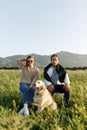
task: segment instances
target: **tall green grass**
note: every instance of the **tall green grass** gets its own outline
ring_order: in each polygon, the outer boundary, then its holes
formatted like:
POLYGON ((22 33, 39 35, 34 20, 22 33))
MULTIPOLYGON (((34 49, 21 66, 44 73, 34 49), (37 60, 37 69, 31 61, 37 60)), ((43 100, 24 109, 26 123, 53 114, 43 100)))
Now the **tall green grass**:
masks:
MULTIPOLYGON (((22 71, 18 70, 0 70, 0 130, 61 130, 59 129, 66 130, 87 130, 87 71, 77 70, 79 71, 68 71, 71 83, 71 97, 70 102, 71 106, 69 108, 65 108, 58 94, 54 95, 53 99, 57 102, 58 106, 58 110, 56 111, 52 111, 49 109, 45 109, 44 111, 37 115, 35 112, 34 108, 30 109, 30 115, 29 117, 25 117, 21 115, 18 115, 17 113, 20 109, 22 106, 22 98, 21 93, 17 90, 19 90, 20 72, 22 71)), ((40 71, 40 79, 44 80, 43 79, 43 73, 44 72, 40 71)))

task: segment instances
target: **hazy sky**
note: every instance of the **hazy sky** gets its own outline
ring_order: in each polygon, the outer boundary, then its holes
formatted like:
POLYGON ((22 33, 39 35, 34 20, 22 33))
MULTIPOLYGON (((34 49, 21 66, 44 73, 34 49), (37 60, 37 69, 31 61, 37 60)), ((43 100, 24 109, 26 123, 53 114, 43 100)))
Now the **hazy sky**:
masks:
POLYGON ((25 54, 23 55, 34 53, 43 55, 47 55, 62 51, 67 51, 75 53, 83 54, 87 54, 87 0, 0 0, 0 57, 4 57, 9 56, 20 54, 25 54))

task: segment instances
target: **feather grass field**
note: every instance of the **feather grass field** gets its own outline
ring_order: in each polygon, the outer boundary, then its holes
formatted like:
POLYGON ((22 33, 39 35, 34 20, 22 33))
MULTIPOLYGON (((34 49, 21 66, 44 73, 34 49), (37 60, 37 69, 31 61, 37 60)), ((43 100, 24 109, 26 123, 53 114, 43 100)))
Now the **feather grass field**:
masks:
MULTIPOLYGON (((22 99, 21 94, 19 91, 20 72, 22 71, 18 70, 0 70, 0 130, 87 130, 87 70, 83 71, 84 70, 80 70, 74 71, 68 70, 69 75, 71 83, 71 94, 70 103, 71 105, 67 108, 65 108, 62 101, 60 96, 57 94, 53 97, 56 102, 57 102, 58 106, 58 110, 56 111, 52 111, 49 109, 45 109, 44 111, 37 115, 35 112, 35 109, 33 108, 30 109, 30 115, 29 117, 25 117, 21 115, 18 115, 18 111, 21 109, 22 105, 22 99)), ((40 79, 44 80, 43 79, 43 71, 40 71, 40 79)))

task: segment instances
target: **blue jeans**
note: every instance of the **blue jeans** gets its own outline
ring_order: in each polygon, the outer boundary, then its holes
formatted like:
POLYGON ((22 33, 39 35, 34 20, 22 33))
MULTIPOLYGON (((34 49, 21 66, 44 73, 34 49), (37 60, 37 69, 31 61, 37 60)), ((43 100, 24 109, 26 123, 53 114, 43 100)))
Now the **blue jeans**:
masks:
POLYGON ((20 83, 20 90, 22 94, 23 100, 24 103, 28 102, 29 103, 33 102, 33 98, 35 90, 34 86, 33 86, 30 88, 29 89, 29 84, 25 83, 20 83))

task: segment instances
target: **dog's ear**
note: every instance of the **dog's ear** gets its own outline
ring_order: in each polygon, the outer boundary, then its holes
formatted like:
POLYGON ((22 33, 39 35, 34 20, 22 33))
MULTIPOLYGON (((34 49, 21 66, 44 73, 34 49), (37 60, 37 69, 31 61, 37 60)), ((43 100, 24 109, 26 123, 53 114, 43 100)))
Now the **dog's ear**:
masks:
POLYGON ((44 91, 46 88, 45 84, 43 83, 41 87, 44 91))

